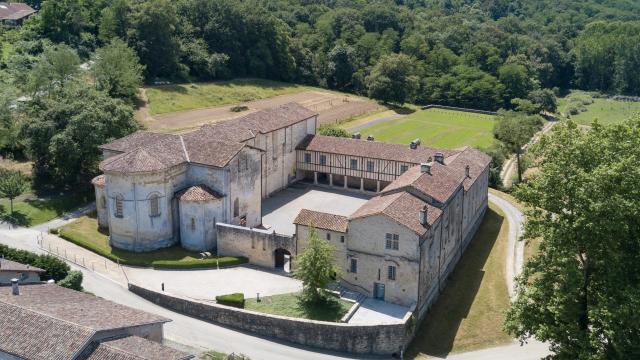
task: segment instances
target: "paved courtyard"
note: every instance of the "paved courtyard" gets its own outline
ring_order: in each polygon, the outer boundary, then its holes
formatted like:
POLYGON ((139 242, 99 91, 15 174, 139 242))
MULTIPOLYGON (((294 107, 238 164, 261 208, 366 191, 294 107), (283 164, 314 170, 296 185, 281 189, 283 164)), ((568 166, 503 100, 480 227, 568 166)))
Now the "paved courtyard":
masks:
POLYGON ((366 298, 361 305, 348 322, 351 324, 392 324, 403 323, 403 318, 409 310, 409 308, 400 305, 388 303, 383 301, 370 298, 366 298))
POLYGON ((130 282, 154 290, 160 290, 163 282, 168 293, 200 300, 214 300, 215 296, 233 293, 244 293, 246 298, 255 298, 258 292, 263 296, 297 292, 302 289, 302 282, 274 271, 270 271, 249 265, 217 270, 213 269, 205 270, 159 270, 131 267, 123 267, 130 282))
POLYGON ((331 213, 346 216, 350 215, 366 202, 371 197, 366 195, 351 191, 337 190, 300 183, 277 193, 271 197, 263 200, 262 206, 263 224, 272 226, 277 233, 288 235, 293 235, 295 232, 295 225, 293 225, 293 221, 301 209, 306 209, 331 213))

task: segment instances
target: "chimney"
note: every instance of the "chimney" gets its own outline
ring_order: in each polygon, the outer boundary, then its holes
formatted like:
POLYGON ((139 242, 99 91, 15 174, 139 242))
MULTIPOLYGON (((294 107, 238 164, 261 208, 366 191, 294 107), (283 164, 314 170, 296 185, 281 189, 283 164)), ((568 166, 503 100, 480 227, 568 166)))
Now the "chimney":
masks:
POLYGON ((368 135, 367 140, 368 141, 374 141, 374 139, 373 135, 368 135))
POLYGON ((465 175, 468 179, 470 176, 470 166, 468 165, 466 165, 465 170, 465 175))
POLYGON ((436 152, 434 157, 435 161, 441 164, 444 164, 444 154, 441 152, 436 152))
POLYGON ((12 278, 14 279, 11 279, 12 290, 12 294, 14 295, 18 295, 20 294, 19 291, 18 279, 16 278, 12 278))
POLYGON ((420 168, 421 169, 421 173, 429 173, 430 175, 431 168, 431 164, 429 163, 421 163, 420 168))
POLYGON ((412 149, 417 149, 417 147, 421 144, 421 140, 418 138, 417 138, 412 141, 411 140, 410 147, 412 149))
POLYGON ((427 207, 426 205, 420 210, 419 214, 419 218, 420 222, 423 226, 427 226, 427 207))

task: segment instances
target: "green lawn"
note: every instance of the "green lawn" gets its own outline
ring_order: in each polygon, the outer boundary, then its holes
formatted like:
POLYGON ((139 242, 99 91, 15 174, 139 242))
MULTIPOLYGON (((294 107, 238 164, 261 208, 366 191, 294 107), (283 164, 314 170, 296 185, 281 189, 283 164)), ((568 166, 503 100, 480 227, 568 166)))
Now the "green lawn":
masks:
POLYGON ((494 121, 494 117, 490 115, 475 114, 457 111, 432 108, 418 111, 405 117, 376 124, 360 130, 363 136, 373 135, 377 141, 406 144, 417 138, 421 139, 423 145, 431 147, 454 148, 467 145, 480 148, 488 148, 493 142, 492 132, 494 121))
POLYGON ((235 265, 244 263, 248 260, 244 258, 228 257, 213 257, 201 260, 197 252, 188 251, 178 246, 154 251, 141 253, 131 252, 113 248, 109 244, 108 235, 98 230, 97 221, 94 217, 85 216, 58 229, 59 235, 63 238, 109 259, 124 265, 143 266, 147 267, 185 269, 215 267, 219 266, 221 267, 235 265))
POLYGON ((505 262, 507 250, 508 224, 502 212, 490 203, 490 207, 477 233, 452 274, 444 290, 420 326, 415 337, 408 350, 410 357, 423 358, 429 356, 441 356, 453 352, 462 352, 504 344, 511 341, 510 336, 502 331, 505 310, 509 307, 509 299, 505 276, 505 262))
POLYGON ((304 86, 260 79, 234 79, 236 80, 207 83, 196 83, 153 86, 145 88, 151 115, 233 104, 272 97, 280 95, 300 92, 309 89, 304 86))
POLYGON ((264 297, 261 297, 261 301, 257 303, 256 299, 245 299, 245 309, 269 314, 308 319, 321 321, 338 322, 349 310, 353 304, 343 300, 337 299, 326 304, 315 306, 304 306, 298 301, 299 293, 284 294, 264 297))
POLYGON ((86 204, 93 200, 90 195, 84 194, 62 194, 64 195, 47 196, 47 197, 22 200, 14 200, 14 213, 9 216, 10 208, 10 201, 7 199, 0 199, 0 218, 6 218, 12 217, 12 222, 18 225, 25 226, 34 226, 51 220, 64 214, 64 213, 86 204))
MULTIPOLYGON (((640 102, 627 102, 598 98, 593 98, 593 104, 584 105, 587 110, 576 115, 571 115, 571 119, 579 124, 590 125, 596 118, 600 124, 609 124, 618 123, 640 113, 640 102)), ((569 95, 559 100, 558 105, 558 111, 567 115, 567 110, 570 105, 569 99, 574 96, 583 96, 587 93, 575 91, 569 95)))

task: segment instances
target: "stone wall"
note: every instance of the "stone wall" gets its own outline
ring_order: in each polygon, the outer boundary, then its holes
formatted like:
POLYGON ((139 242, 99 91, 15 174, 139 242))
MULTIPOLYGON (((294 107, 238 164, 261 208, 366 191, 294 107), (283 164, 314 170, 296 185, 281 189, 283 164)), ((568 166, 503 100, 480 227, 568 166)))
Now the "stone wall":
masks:
POLYGON ((181 313, 225 326, 249 332, 256 335, 274 338, 291 342, 302 345, 335 351, 359 354, 373 354, 386 355, 396 353, 405 348, 412 337, 415 327, 411 313, 405 316, 403 324, 381 325, 358 325, 317 321, 264 314, 211 303, 198 302, 163 293, 155 292, 129 283, 129 290, 138 295, 156 304, 181 313))
POLYGON ((296 243, 293 237, 275 233, 273 230, 264 230, 220 223, 216 224, 217 234, 217 238, 218 254, 224 256, 241 256, 249 259, 249 263, 264 267, 271 268, 275 267, 275 249, 283 249, 288 250, 293 257, 296 253, 296 243))

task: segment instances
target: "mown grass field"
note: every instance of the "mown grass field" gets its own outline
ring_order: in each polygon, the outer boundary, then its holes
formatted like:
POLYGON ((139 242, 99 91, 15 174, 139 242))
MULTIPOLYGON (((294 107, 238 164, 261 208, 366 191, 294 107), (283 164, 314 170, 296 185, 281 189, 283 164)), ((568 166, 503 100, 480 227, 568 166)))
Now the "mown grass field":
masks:
POLYGON ((44 223, 62 215, 67 212, 88 203, 92 200, 90 195, 84 194, 66 194, 49 196, 41 198, 31 198, 32 195, 26 194, 17 199, 13 203, 14 214, 10 214, 10 203, 9 199, 0 199, 0 217, 20 226, 32 226, 44 223))
POLYGON ((424 146, 447 148, 454 148, 467 145, 479 148, 487 148, 494 142, 492 131, 495 120, 494 116, 433 108, 425 110, 419 110, 405 117, 378 123, 360 130, 363 136, 373 135, 377 141, 406 144, 419 137, 424 146))
POLYGON ((139 253, 112 248, 109 244, 108 234, 99 231, 96 218, 92 216, 84 216, 58 229, 58 234, 64 239, 98 254, 120 264, 127 265, 161 268, 188 269, 193 268, 222 267, 245 263, 248 259, 232 257, 213 257, 199 260, 199 253, 188 251, 178 246, 149 252, 139 253))
MULTIPOLYGON (((570 115, 570 118, 578 124, 590 125, 597 119, 599 123, 604 125, 609 124, 613 124, 621 122, 637 114, 640 114, 640 102, 626 102, 600 98, 593 98, 593 103, 585 106, 587 110, 575 115, 570 115)), ((559 100, 558 105, 558 111, 562 113, 567 114, 570 104, 569 100, 574 93, 578 95, 584 93, 576 91, 570 95, 559 100)))
POLYGON ((235 80, 206 83, 196 83, 152 86, 144 88, 151 115, 213 107, 262 99, 281 95, 295 93, 307 90, 305 86, 260 79, 233 79, 235 80))
POLYGON ((349 310, 353 304, 343 300, 337 299, 328 304, 313 306, 305 306, 298 301, 299 293, 292 293, 263 297, 259 303, 256 299, 245 299, 245 309, 269 314, 308 319, 321 321, 338 322, 349 310))
POLYGON ((430 356, 442 356, 452 352, 462 352, 504 344, 510 342, 510 336, 502 331, 505 310, 509 307, 509 298, 505 275, 505 265, 508 241, 508 222, 501 211, 495 206, 491 204, 477 233, 450 277, 444 290, 420 326, 416 336, 408 350, 408 355, 413 358, 422 358, 430 356))

